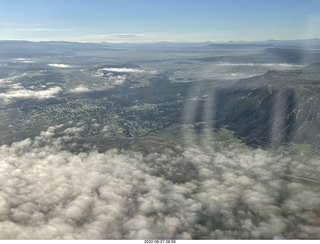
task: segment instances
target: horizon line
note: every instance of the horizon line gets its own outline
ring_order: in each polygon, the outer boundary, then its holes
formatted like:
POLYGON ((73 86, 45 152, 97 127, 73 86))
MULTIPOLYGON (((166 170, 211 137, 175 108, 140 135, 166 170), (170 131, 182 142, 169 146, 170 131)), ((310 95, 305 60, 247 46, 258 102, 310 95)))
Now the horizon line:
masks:
POLYGON ((154 41, 146 41, 136 42, 130 41, 122 42, 94 41, 83 41, 61 40, 39 40, 17 39, 0 39, 1 42, 5 41, 22 42, 33 42, 37 43, 44 42, 62 42, 71 43, 92 44, 159 44, 161 43, 166 44, 164 43, 171 44, 201 44, 206 43, 219 44, 226 43, 230 44, 234 43, 236 44, 251 43, 276 42, 289 41, 320 41, 320 38, 316 37, 312 38, 298 39, 278 39, 256 40, 239 40, 217 41, 212 41, 208 40, 204 41, 154 41))

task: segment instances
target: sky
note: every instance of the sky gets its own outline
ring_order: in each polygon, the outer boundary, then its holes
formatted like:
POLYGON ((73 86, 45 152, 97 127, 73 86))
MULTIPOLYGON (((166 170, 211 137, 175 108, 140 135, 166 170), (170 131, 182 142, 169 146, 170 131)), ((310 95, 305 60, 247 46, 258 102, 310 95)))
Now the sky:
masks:
POLYGON ((245 0, 149 0, 35 0, 0 0, 0 40, 60 41, 97 42, 150 42, 169 41, 176 42, 229 41, 258 41, 272 39, 282 40, 297 39, 320 38, 320 1, 314 0, 271 0, 265 1, 245 0))

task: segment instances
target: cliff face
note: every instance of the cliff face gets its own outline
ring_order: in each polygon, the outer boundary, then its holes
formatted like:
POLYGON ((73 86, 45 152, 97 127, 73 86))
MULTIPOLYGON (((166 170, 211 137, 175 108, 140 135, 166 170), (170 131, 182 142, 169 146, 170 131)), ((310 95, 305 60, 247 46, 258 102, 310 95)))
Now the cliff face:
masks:
POLYGON ((318 147, 320 146, 320 73, 290 72, 269 71, 263 75, 247 79, 243 79, 238 82, 230 89, 222 89, 216 92, 216 102, 217 106, 215 127, 220 128, 224 126, 234 131, 236 135, 242 138, 249 144, 255 146, 270 146, 274 147, 291 142, 311 144, 318 147))

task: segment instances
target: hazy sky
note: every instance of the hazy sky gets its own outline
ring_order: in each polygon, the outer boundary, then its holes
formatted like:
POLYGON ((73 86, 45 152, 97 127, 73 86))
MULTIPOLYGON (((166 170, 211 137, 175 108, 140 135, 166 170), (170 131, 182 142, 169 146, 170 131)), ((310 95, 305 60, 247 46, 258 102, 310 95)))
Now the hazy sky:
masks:
POLYGON ((320 38, 320 1, 314 0, 270 0, 266 1, 246 0, 116 0, 0 0, 0 39, 49 40, 87 41, 126 42, 179 41, 224 41, 282 39, 320 38))

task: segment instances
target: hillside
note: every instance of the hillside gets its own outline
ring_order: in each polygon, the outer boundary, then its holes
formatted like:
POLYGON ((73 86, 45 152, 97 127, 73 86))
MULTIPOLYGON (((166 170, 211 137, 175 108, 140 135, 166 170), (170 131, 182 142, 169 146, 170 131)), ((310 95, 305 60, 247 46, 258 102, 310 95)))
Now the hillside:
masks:
POLYGON ((225 89, 219 91, 217 100, 219 109, 217 111, 217 127, 227 126, 230 129, 235 131, 238 136, 242 138, 248 143, 252 145, 270 145, 277 146, 280 144, 291 142, 302 143, 309 143, 320 147, 320 73, 307 73, 299 71, 292 72, 274 71, 268 71, 264 75, 240 80, 231 88, 225 89))

